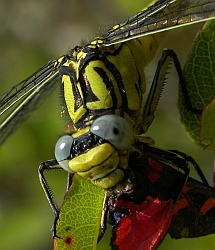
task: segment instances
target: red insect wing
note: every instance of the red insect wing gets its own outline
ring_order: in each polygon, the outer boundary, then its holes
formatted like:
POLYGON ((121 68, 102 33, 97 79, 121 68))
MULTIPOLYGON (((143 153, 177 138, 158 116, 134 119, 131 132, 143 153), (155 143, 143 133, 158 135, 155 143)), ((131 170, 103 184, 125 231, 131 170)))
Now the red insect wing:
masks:
POLYGON ((202 206, 200 212, 204 215, 205 214, 213 208, 214 208, 215 204, 215 199, 212 197, 210 197, 210 198, 206 200, 204 204, 202 206))
POLYGON ((147 197, 147 200, 142 203, 141 205, 137 205, 128 201, 118 200, 116 204, 117 208, 121 206, 128 209, 129 214, 124 216, 120 221, 117 228, 116 233, 116 244, 119 250, 128 250, 132 249, 139 250, 151 250, 156 248, 160 244, 167 232, 169 228, 172 218, 173 200, 163 201, 147 197))
POLYGON ((163 165, 157 161, 156 161, 152 158, 149 157, 148 160, 149 165, 154 169, 155 169, 162 172, 163 168, 163 165))
POLYGON ((159 178, 161 177, 160 174, 156 173, 153 171, 148 171, 147 174, 147 176, 151 183, 156 183, 159 178))

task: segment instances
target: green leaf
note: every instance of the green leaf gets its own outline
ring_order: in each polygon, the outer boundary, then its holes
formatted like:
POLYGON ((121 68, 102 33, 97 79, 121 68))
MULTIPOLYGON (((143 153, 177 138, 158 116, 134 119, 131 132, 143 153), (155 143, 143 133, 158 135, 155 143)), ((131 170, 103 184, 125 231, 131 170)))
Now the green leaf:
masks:
MULTIPOLYGON (((183 74, 186 85, 191 103, 193 108, 204 110, 207 105, 212 102, 215 97, 215 20, 210 20, 212 21, 207 22, 201 31, 197 35, 186 63, 183 70, 183 74)), ((215 134, 211 129, 213 125, 211 120, 214 120, 213 115, 211 111, 204 111, 202 116, 191 112, 187 110, 185 103, 184 98, 181 92, 181 88, 179 86, 179 110, 181 117, 181 121, 183 126, 192 140, 201 146, 205 148, 214 150, 215 147, 210 146, 209 148, 208 145, 215 139, 215 134), (201 121, 205 121, 202 124, 201 121), (201 136, 200 133, 200 128, 201 130, 201 136), (210 131, 212 134, 209 133, 209 129, 210 131), (210 115, 210 117, 206 116, 210 115)))
POLYGON ((59 218, 57 222, 56 229, 56 233, 59 238, 54 238, 54 250, 66 250, 70 249, 75 250, 91 250, 96 249, 98 235, 99 235, 101 217, 103 202, 105 194, 105 191, 79 176, 75 175, 73 178, 73 183, 69 190, 65 195, 65 199, 60 209, 60 213, 59 218))
POLYGON ((201 119, 200 139, 200 140, 204 141, 202 140, 210 139, 210 143, 208 143, 207 148, 207 149, 215 151, 215 140, 214 142, 215 137, 215 100, 212 101, 212 102, 207 105, 203 112, 201 119))

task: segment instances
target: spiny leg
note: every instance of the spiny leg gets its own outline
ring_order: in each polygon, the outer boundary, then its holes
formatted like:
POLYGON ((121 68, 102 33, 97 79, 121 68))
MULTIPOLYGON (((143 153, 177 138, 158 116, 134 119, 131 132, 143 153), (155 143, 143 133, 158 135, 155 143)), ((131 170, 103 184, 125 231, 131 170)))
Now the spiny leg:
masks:
POLYGON ((201 114, 203 110, 200 110, 193 108, 189 98, 189 96, 185 82, 183 76, 181 67, 178 59, 176 54, 173 50, 167 49, 163 51, 161 58, 158 63, 154 78, 151 87, 146 101, 143 108, 142 109, 142 117, 141 115, 142 123, 142 130, 144 130, 140 132, 145 133, 148 129, 148 128, 151 124, 154 118, 154 114, 164 87, 164 84, 169 65, 169 64, 171 60, 172 59, 179 78, 179 81, 185 101, 186 108, 192 112, 196 114, 201 114))

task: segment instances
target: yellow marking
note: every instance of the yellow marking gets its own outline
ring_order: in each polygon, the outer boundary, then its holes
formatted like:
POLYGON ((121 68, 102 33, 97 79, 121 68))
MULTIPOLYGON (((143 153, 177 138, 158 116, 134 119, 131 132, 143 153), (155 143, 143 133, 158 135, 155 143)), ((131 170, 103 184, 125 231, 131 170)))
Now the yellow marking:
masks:
POLYGON ((73 138, 76 138, 88 132, 89 132, 90 127, 85 127, 85 128, 80 130, 77 132, 73 134, 72 135, 73 138))
POLYGON ((89 63, 85 70, 85 74, 87 82, 89 83, 93 93, 98 99, 98 101, 93 102, 89 102, 87 103, 87 107, 92 110, 104 109, 121 107, 122 105, 122 101, 120 93, 115 79, 109 70, 107 69, 102 61, 96 60, 98 61, 93 61, 89 63), (113 85, 113 89, 108 90, 103 80, 97 72, 95 72, 94 67, 98 67, 104 70, 112 85, 113 85), (113 102, 111 94, 111 92, 114 92, 116 96, 117 102, 117 107, 113 107, 113 102))
POLYGON ((118 29, 120 26, 120 24, 116 24, 116 25, 112 27, 112 30, 118 29))
POLYGON ((98 37, 98 38, 95 39, 89 44, 93 45, 102 44, 103 42, 103 40, 98 37))
POLYGON ((103 178, 115 170, 118 166, 119 159, 117 151, 113 151, 113 153, 103 162, 102 162, 98 165, 91 168, 87 171, 82 172, 77 172, 79 175, 88 180, 94 181, 95 180, 103 178))
POLYGON ((124 176, 124 174, 122 170, 118 169, 114 170, 116 171, 111 172, 108 176, 101 179, 100 179, 93 181, 94 185, 100 186, 99 187, 104 189, 108 189, 113 187, 121 181, 123 180, 124 176))
MULTIPOLYGON (((135 111, 139 111, 141 99, 136 89, 135 85, 136 83, 137 88, 139 88, 138 83, 139 85, 139 75, 136 68, 136 64, 139 63, 143 64, 141 63, 142 59, 140 56, 138 62, 134 62, 133 54, 127 45, 128 44, 124 44, 118 55, 112 55, 108 56, 108 60, 112 62, 120 73, 124 86, 125 89, 121 89, 121 91, 125 91, 126 93, 128 104, 128 108, 135 111)), ((141 77, 144 81, 145 78, 144 73, 144 64, 140 73, 142 74, 141 77)), ((136 53, 142 54, 141 51, 137 51, 136 53)), ((143 84, 141 85, 145 85, 145 81, 141 83, 143 84)), ((141 90, 138 91, 141 92, 141 90)))
MULTIPOLYGON (((76 124, 80 119, 86 112, 86 110, 80 102, 79 104, 75 97, 72 88, 72 84, 70 80, 70 77, 66 75, 63 75, 62 80, 62 81, 64 84, 64 94, 65 100, 69 114, 74 124, 76 124), (77 105, 81 105, 75 112, 75 104, 77 105)), ((80 93, 82 100, 83 98, 82 92, 81 91, 80 93)), ((79 87, 79 82, 77 85, 78 89, 79 87)))
POLYGON ((64 58, 64 56, 63 56, 59 58, 55 64, 55 68, 59 69, 59 67, 64 58))
POLYGON ((74 158, 69 161, 69 167, 72 171, 77 172, 81 172, 86 171, 93 167, 98 165, 105 161, 106 159, 110 157, 111 154, 115 151, 114 147, 109 144, 110 143, 105 143, 94 148, 85 153, 74 158))

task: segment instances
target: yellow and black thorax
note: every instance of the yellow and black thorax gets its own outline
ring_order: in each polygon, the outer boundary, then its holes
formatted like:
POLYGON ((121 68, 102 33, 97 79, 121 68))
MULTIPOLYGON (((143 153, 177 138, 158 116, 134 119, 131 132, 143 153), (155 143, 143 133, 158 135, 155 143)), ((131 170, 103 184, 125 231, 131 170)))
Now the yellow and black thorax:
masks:
POLYGON ((76 47, 67 54, 58 60, 58 64, 60 68, 59 72, 62 77, 63 98, 65 102, 65 106, 73 125, 74 132, 83 128, 91 124, 98 117, 108 114, 114 114, 125 118, 137 133, 140 126, 140 119, 144 94, 146 87, 144 69, 153 58, 158 46, 156 35, 144 37, 108 46, 100 45, 98 38, 91 43, 83 47, 76 47))

